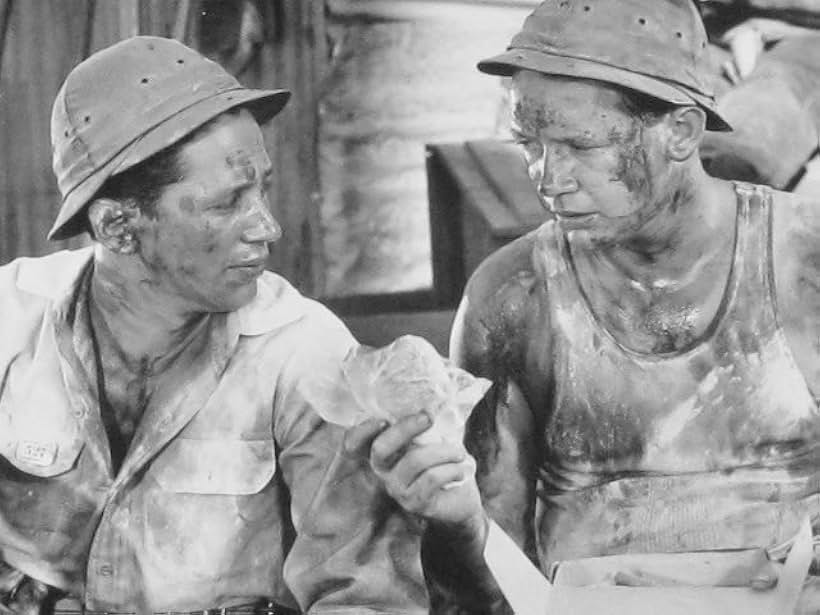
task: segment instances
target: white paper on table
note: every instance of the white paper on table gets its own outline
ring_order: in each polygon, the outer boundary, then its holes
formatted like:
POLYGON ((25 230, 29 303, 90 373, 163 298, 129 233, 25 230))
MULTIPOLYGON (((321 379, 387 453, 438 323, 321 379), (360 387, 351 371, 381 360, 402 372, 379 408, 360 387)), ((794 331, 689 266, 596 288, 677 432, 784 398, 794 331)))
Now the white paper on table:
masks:
POLYGON ((634 587, 612 586, 577 587, 554 585, 548 581, 501 528, 491 521, 483 557, 516 615, 599 615, 604 612, 613 615, 655 615, 662 612, 666 615, 786 615, 794 612, 804 580, 813 556, 811 524, 807 517, 801 527, 774 589, 765 592, 743 587, 634 587))
POLYGON ((488 534, 484 550, 484 558, 503 593, 516 615, 544 615, 553 609, 555 587, 548 581, 511 539, 494 521, 490 520, 488 534))

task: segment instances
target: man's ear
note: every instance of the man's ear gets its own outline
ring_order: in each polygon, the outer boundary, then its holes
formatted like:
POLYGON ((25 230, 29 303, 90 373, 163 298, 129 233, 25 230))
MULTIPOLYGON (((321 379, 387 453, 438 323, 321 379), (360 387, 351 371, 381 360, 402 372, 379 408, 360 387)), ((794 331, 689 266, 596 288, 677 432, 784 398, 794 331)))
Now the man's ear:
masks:
POLYGON ((670 131, 670 137, 667 143, 667 154, 671 160, 681 162, 688 159, 697 152, 705 131, 706 121, 706 114, 700 107, 692 106, 678 108, 668 114, 667 120, 670 131))
POLYGON ((132 254, 136 252, 139 244, 137 233, 138 222, 141 212, 135 205, 106 198, 95 199, 89 206, 88 211, 89 223, 93 232, 94 238, 108 249, 118 254, 132 254))

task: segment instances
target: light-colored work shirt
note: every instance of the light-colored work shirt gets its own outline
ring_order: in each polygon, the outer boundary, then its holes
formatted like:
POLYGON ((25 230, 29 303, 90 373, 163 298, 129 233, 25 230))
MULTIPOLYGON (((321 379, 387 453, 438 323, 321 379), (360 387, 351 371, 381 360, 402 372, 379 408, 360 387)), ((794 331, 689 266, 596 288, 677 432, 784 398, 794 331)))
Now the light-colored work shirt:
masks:
POLYGON ((18 259, 0 270, 0 558, 25 573, 79 598, 88 609, 180 611, 244 604, 263 597, 313 613, 426 613, 426 595, 419 564, 417 530, 378 487, 364 463, 346 457, 341 450, 342 429, 320 419, 311 390, 316 377, 340 378, 340 361, 356 343, 343 324, 324 307, 302 296, 282 278, 268 271, 259 279, 256 299, 236 312, 209 314, 202 333, 165 372, 140 422, 119 471, 115 473, 98 403, 94 351, 81 297, 92 253, 85 249, 34 259, 18 259))

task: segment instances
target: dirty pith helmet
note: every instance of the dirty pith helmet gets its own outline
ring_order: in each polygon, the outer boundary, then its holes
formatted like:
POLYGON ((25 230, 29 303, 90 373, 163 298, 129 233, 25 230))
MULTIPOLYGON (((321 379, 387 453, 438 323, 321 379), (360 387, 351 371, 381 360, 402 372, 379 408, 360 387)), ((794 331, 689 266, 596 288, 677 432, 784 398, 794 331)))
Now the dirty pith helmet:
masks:
POLYGON ((65 239, 81 232, 85 229, 84 210, 107 179, 130 168, 180 140, 221 113, 240 106, 248 108, 260 124, 268 121, 283 108, 290 96, 287 90, 258 90, 245 88, 219 65, 177 41, 160 37, 138 36, 117 43, 92 55, 72 70, 59 90, 52 110, 51 137, 53 152, 53 168, 62 197, 61 207, 48 239, 65 239))
POLYGON ((707 114, 707 129, 722 131, 732 130, 716 109, 714 95, 706 80, 709 70, 707 38, 704 26, 693 0, 546 0, 525 20, 522 31, 515 35, 505 53, 479 62, 478 69, 489 74, 509 76, 519 69, 527 69, 546 74, 597 80, 627 88, 673 104, 701 106, 707 114))

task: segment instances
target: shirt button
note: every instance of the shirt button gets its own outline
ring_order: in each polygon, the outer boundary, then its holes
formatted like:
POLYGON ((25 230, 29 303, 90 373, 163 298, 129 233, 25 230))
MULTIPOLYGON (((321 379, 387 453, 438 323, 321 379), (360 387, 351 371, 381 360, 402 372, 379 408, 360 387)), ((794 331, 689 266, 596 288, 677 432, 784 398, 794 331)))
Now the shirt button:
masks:
POLYGON ((104 577, 108 577, 113 575, 114 571, 113 566, 107 563, 99 566, 97 570, 99 575, 104 577))

